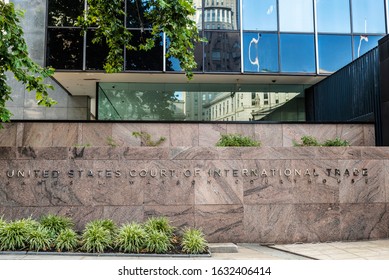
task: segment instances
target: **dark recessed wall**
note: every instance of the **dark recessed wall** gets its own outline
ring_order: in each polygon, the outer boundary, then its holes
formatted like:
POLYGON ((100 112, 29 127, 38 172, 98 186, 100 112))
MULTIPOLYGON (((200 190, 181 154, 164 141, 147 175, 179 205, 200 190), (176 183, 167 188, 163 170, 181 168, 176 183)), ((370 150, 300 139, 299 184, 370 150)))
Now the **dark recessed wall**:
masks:
POLYGON ((389 78, 388 80, 389 74, 389 35, 379 41, 380 66, 381 86, 381 127, 380 125, 382 136, 382 145, 389 146, 389 78))

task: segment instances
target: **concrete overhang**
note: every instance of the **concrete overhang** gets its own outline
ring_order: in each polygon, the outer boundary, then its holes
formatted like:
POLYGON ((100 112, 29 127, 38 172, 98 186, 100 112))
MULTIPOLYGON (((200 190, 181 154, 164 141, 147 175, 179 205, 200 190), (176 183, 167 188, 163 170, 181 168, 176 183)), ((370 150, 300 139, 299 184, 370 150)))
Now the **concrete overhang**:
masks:
POLYGON ((184 84, 188 83, 195 84, 242 84, 256 84, 301 85, 313 85, 327 77, 322 75, 286 75, 250 74, 209 74, 197 73, 192 80, 188 80, 184 74, 180 73, 121 73, 109 74, 102 72, 64 72, 56 71, 53 78, 65 89, 72 95, 77 96, 88 96, 92 98, 96 97, 96 84, 99 82, 117 83, 121 82, 134 83, 171 83, 184 84))

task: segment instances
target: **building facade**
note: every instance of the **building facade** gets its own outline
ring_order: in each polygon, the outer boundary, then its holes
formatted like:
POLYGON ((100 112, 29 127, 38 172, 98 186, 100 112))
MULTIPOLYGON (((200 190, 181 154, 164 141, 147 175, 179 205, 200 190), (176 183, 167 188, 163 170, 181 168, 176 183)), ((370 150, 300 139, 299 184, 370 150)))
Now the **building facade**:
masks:
MULTIPOLYGON (((53 97, 60 100, 60 110, 43 109, 30 104, 31 98, 20 95, 22 89, 15 84, 14 101, 8 104, 14 114, 14 119, 74 119, 166 121, 305 121, 304 109, 297 105, 304 101, 304 90, 323 79, 376 46, 379 39, 388 33, 388 0, 198 0, 192 1, 197 11, 194 18, 201 34, 207 41, 196 46, 195 51, 197 66, 194 80, 188 81, 182 73, 178 61, 173 58, 166 59, 164 55, 170 40, 162 34, 154 49, 148 52, 124 50, 125 64, 122 73, 109 75, 102 72, 107 46, 92 44, 93 26, 82 36, 80 28, 75 26, 76 19, 87 7, 87 0, 13 0, 17 6, 27 11, 24 23, 27 39, 32 57, 43 65, 57 68, 53 83, 58 83, 53 97)), ((139 16, 147 7, 147 1, 135 0, 125 0, 126 15, 125 22, 127 28, 132 31, 135 44, 147 38, 151 26, 147 19, 139 16)))

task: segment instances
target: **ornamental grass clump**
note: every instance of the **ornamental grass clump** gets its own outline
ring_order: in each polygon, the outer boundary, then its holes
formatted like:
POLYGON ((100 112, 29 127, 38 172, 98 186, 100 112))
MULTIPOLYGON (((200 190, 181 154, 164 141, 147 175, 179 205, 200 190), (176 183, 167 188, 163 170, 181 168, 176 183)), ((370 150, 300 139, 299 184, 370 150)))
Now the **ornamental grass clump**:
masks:
POLYGON ((221 137, 216 144, 216 146, 221 147, 258 147, 262 144, 258 141, 256 141, 247 136, 243 136, 239 134, 223 134, 225 135, 221 135, 221 137))
POLYGON ((165 217, 154 217, 150 218, 145 222, 144 227, 147 233, 155 231, 159 231, 166 234, 168 237, 172 237, 175 229, 176 228, 172 226, 171 227, 169 219, 165 217))
POLYGON ((182 238, 181 244, 183 252, 190 254, 200 254, 206 252, 208 245, 206 240, 202 231, 198 229, 189 228, 184 231, 182 238))
POLYGON ((55 249, 60 252, 65 251, 75 251, 77 248, 79 244, 79 238, 77 233, 72 229, 66 228, 68 229, 65 229, 60 232, 55 240, 55 249))
POLYGON ((148 232, 147 233, 147 237, 145 243, 145 248, 148 252, 153 253, 162 254, 167 252, 172 248, 171 237, 169 236, 164 232, 156 230, 152 230, 148 232))
POLYGON ((55 239, 62 230, 68 229, 73 227, 74 225, 73 221, 70 218, 51 214, 41 217, 40 222, 40 223, 43 227, 47 229, 51 237, 51 238, 55 239))
POLYGON ((33 228, 34 224, 31 219, 22 219, 18 220, 3 224, 0 228, 0 250, 4 251, 13 250, 11 251, 20 250, 25 250, 28 246, 28 240, 30 232, 33 228))
POLYGON ((32 251, 46 251, 51 249, 52 245, 52 238, 51 238, 49 230, 48 230, 44 227, 41 225, 37 225, 39 226, 34 227, 29 231, 28 240, 28 249, 32 251))
POLYGON ((323 144, 323 146, 350 146, 349 142, 347 140, 343 140, 338 137, 334 139, 332 139, 326 140, 323 144))
POLYGON ((91 221, 85 228, 83 232, 81 241, 83 245, 82 244, 81 250, 88 252, 98 253, 102 253, 106 250, 111 248, 112 240, 112 236, 109 230, 98 224, 91 221))
POLYGON ((88 227, 95 226, 101 227, 109 231, 111 238, 114 238, 116 236, 118 228, 116 224, 113 220, 109 219, 97 219, 99 220, 95 220, 88 223, 85 227, 87 229, 88 227))
POLYGON ((147 238, 147 234, 144 228, 139 224, 134 222, 130 224, 125 224, 120 228, 116 237, 116 247, 119 251, 127 253, 138 253, 145 248, 145 242, 147 238))

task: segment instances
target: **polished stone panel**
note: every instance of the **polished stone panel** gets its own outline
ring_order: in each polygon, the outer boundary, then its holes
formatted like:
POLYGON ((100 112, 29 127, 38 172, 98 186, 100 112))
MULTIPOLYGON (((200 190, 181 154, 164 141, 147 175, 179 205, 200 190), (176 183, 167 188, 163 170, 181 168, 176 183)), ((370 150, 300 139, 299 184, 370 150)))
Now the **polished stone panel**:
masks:
POLYGON ((283 145, 283 130, 282 125, 275 126, 271 124, 262 124, 254 127, 255 140, 260 141, 262 147, 282 147, 283 145))
POLYGON ((225 124, 200 124, 199 127, 199 146, 214 147, 222 135, 227 133, 227 125, 225 124))
POLYGON ((170 146, 175 147, 185 146, 186 147, 194 147, 199 146, 199 125, 197 124, 170 124, 170 146))
POLYGON ((159 217, 163 216, 168 218, 171 222, 173 226, 183 229, 187 227, 195 227, 195 212, 193 206, 170 206, 152 205, 144 206, 144 221, 147 221, 148 218, 155 217, 159 217))
POLYGON ((18 124, 2 124, 0 123, 3 127, 4 128, 0 128, 0 147, 11 147, 16 146, 17 125, 18 124))
POLYGON ((51 147, 53 143, 53 124, 51 123, 25 123, 24 126, 23 142, 23 146, 46 147, 51 147))
POLYGON ((78 142, 78 124, 74 123, 54 123, 53 126, 53 147, 68 147, 75 146, 78 142))
POLYGON ((141 131, 142 124, 132 124, 124 123, 126 124, 118 123, 114 123, 112 127, 112 144, 115 144, 119 146, 140 146, 140 139, 139 139, 132 135, 133 132, 137 132, 141 131))
POLYGON ((96 123, 83 123, 82 126, 83 139, 83 143, 76 143, 79 145, 84 146, 82 145, 99 146, 109 146, 109 138, 112 137, 112 124, 96 123))

